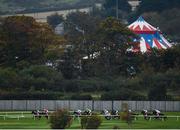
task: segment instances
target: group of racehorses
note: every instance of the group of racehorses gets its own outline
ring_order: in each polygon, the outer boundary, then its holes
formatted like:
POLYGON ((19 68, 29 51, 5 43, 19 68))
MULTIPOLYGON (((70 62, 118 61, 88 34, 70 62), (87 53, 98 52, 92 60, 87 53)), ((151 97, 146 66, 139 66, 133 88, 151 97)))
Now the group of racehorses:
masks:
POLYGON ((41 117, 45 117, 47 120, 49 117, 49 113, 47 109, 43 109, 45 110, 33 110, 32 113, 34 118, 42 119, 41 118, 41 117))
MULTIPOLYGON (((167 116, 158 110, 156 109, 155 109, 151 112, 146 111, 148 110, 143 110, 142 109, 141 114, 133 112, 131 111, 133 110, 128 110, 127 112, 130 117, 132 117, 132 119, 137 119, 138 116, 142 114, 145 120, 156 119, 162 119, 166 120, 167 118, 167 116)), ((101 115, 105 117, 106 120, 116 119, 120 119, 121 115, 120 117, 120 112, 117 110, 113 110, 110 112, 107 110, 105 109, 101 111, 101 115)), ((74 111, 73 115, 74 114, 77 117, 84 115, 92 115, 92 111, 89 109, 84 110, 86 111, 82 111, 80 110, 74 111)))
POLYGON ((156 109, 155 109, 151 112, 146 111, 148 110, 143 110, 142 109, 141 114, 143 114, 145 120, 150 120, 152 118, 157 119, 161 119, 166 120, 167 118, 167 116, 163 113, 156 109))
MULTIPOLYGON (((151 112, 146 111, 148 110, 142 110, 141 113, 143 116, 145 120, 156 119, 162 119, 166 120, 167 118, 167 116, 166 116, 161 112, 158 110, 156 109, 151 112)), ((113 110, 110 112, 107 110, 105 109, 101 111, 101 115, 105 117, 106 120, 116 119, 120 119, 120 112, 117 110, 113 110)), ((49 113, 47 109, 43 109, 45 110, 36 110, 32 111, 32 113, 34 117, 35 118, 41 119, 39 118, 44 117, 47 119, 49 118, 49 113)), ((79 110, 73 111, 73 116, 76 117, 80 117, 84 115, 89 115, 89 116, 93 115, 93 112, 89 109, 87 109, 83 111, 81 110, 79 110)), ((135 113, 130 110, 127 111, 129 115, 133 118, 137 117, 141 114, 138 113, 135 113)))

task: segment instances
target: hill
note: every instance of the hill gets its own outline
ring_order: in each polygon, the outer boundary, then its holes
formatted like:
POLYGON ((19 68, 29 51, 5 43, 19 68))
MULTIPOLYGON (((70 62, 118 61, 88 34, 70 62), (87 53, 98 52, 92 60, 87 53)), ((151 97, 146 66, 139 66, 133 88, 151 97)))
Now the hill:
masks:
POLYGON ((24 13, 35 12, 39 12, 55 10, 68 9, 73 8, 77 8, 89 6, 96 2, 103 1, 101 0, 1 0, 0 3, 0 14, 9 14, 24 13))

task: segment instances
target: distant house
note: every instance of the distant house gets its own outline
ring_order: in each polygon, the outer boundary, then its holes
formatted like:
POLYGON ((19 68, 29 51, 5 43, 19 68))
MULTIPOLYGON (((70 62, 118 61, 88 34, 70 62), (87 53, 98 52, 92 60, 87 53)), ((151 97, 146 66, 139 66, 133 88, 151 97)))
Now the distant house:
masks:
POLYGON ((138 7, 141 1, 139 0, 130 0, 128 1, 129 3, 132 7, 132 11, 135 11, 137 7, 137 5, 138 7))
POLYGON ((55 28, 55 33, 59 35, 63 35, 64 33, 64 23, 62 23, 58 24, 55 28))

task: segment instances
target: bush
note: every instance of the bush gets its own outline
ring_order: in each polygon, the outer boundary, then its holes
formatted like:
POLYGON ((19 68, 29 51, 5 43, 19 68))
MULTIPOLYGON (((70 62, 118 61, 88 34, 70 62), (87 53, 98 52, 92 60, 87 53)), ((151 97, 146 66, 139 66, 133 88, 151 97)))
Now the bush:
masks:
POLYGON ((160 85, 156 86, 153 88, 151 88, 148 94, 148 99, 150 100, 154 100, 154 101, 158 100, 163 101, 163 100, 167 100, 167 91, 165 86, 163 85, 158 86, 160 85))
POLYGON ((70 115, 68 111, 66 110, 57 110, 56 112, 52 113, 50 120, 52 130, 53 129, 62 129, 69 128, 72 123, 72 117, 70 117, 70 115))
POLYGON ((0 100, 53 100, 62 99, 63 95, 62 93, 50 92, 6 92, 2 91, 4 92, 0 92, 0 100))
POLYGON ((35 90, 39 91, 44 90, 52 90, 56 91, 57 89, 60 90, 61 88, 61 83, 63 80, 62 74, 54 69, 46 66, 40 65, 36 65, 28 68, 24 69, 19 72, 20 77, 23 77, 21 78, 22 82, 22 89, 24 89, 25 88, 26 90, 31 88, 33 86, 35 90))
POLYGON ((81 128, 84 129, 84 128, 87 129, 98 129, 102 122, 102 118, 100 116, 96 115, 92 115, 92 116, 81 117, 81 128))
POLYGON ((92 100, 92 96, 88 94, 78 95, 80 94, 76 94, 71 96, 71 100, 92 100))
POLYGON ((81 129, 85 129, 87 125, 88 120, 88 116, 84 116, 82 117, 81 118, 81 129))
POLYGON ((135 91, 127 89, 119 89, 121 90, 111 91, 107 92, 101 95, 101 100, 145 100, 148 99, 144 96, 140 94, 135 91))
POLYGON ((20 85, 20 78, 15 70, 14 70, 10 68, 0 68, 0 88, 2 89, 9 90, 7 89, 12 89, 14 90, 16 86, 17 89, 20 85))

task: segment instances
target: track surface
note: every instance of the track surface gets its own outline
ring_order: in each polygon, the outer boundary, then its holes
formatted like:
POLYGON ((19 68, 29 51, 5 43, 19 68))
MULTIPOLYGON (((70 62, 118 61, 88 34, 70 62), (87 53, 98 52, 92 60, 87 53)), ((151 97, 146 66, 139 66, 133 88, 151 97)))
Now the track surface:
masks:
MULTIPOLYGON (((180 114, 180 112, 170 112, 165 114, 170 117, 165 121, 157 120, 145 121, 141 116, 136 120, 133 121, 131 125, 129 125, 125 122, 121 120, 115 120, 117 119, 107 121, 103 116, 103 122, 100 127, 102 129, 111 129, 115 126, 117 126, 124 129, 127 128, 146 129, 180 129, 180 117, 178 119, 178 117, 180 114)), ((47 119, 43 118, 39 120, 33 118, 31 112, 21 112, 17 111, 19 112, 0 112, 0 129, 42 129, 49 129, 50 127, 49 121, 47 119)), ((71 127, 73 129, 80 129, 80 119, 76 118, 76 120, 75 118, 71 127)))

